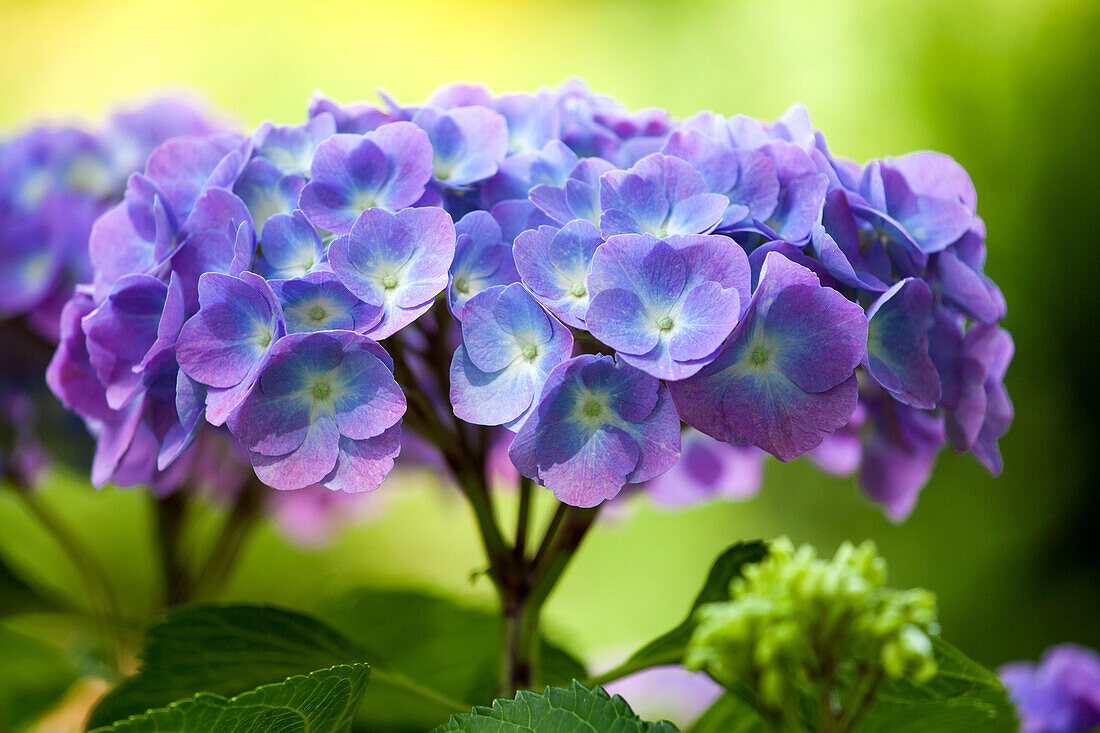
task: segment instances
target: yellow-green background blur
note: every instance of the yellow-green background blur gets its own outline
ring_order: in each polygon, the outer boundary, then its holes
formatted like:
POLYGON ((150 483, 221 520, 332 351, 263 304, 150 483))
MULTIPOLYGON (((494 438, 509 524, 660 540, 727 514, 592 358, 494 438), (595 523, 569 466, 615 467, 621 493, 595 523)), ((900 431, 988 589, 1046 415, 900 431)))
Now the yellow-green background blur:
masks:
MULTIPOLYGON (((325 2, 266 2, 110 0, 54 2, 1 0, 0 16, 0 128, 9 129, 37 117, 100 114, 112 104, 168 87, 192 87, 251 127, 266 119, 297 122, 315 88, 344 101, 370 98, 379 86, 412 103, 450 79, 482 81, 497 91, 531 89, 577 75, 632 107, 661 106, 682 117, 704 108, 771 118, 796 101, 805 102, 836 153, 861 160, 925 147, 946 151, 968 168, 979 191, 979 211, 989 226, 989 273, 1003 287, 1018 351, 1007 380, 1017 408, 1016 422, 1003 444, 1006 471, 994 481, 971 458, 945 453, 912 518, 895 527, 860 496, 853 480, 832 480, 804 465, 769 462, 765 487, 754 501, 671 512, 640 506, 603 524, 591 538, 548 607, 549 625, 580 650, 611 658, 679 619, 715 553, 735 539, 785 534, 831 551, 842 539, 874 538, 891 562, 895 584, 927 586, 939 592, 945 636, 988 664, 1037 654, 1047 644, 1071 639, 1100 647, 1100 540, 1097 341, 1100 283, 1099 201, 1100 3, 1051 0, 884 2, 777 0, 714 2, 325 2)), ((321 593, 366 579, 402 586, 428 584, 481 601, 490 599, 488 583, 468 580, 481 561, 466 507, 418 479, 384 485, 390 508, 379 520, 358 526, 322 550, 296 551, 268 529, 250 544, 228 595, 309 607, 321 593)), ((94 492, 69 475, 46 494, 106 558, 133 614, 147 613, 156 594, 146 503, 136 492, 94 492)), ((79 585, 51 545, 12 502, 0 502, 0 547, 19 569, 70 592, 79 585)))

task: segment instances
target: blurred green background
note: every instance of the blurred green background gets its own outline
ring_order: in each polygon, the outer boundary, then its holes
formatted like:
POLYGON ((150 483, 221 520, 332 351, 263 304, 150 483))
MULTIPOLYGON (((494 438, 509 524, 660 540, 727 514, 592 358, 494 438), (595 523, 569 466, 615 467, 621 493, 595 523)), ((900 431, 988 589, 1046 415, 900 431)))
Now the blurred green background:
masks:
MULTIPOLYGON (((596 530, 548 606, 548 623, 571 646, 608 661, 679 620, 715 553, 735 539, 788 535, 830 551, 843 539, 874 538, 891 564, 895 584, 927 586, 940 594, 944 635, 987 665, 1036 655, 1048 644, 1071 639, 1100 648, 1100 579, 1097 345, 1100 187, 1097 108, 1100 92, 1100 3, 1004 0, 909 2, 770 0, 766 2, 389 2, 192 2, 3 0, 0 11, 0 127, 7 129, 38 117, 99 115, 113 103, 169 87, 192 87, 251 127, 265 119, 299 121, 314 88, 345 101, 370 98, 379 86, 412 103, 451 79, 482 81, 498 92, 556 84, 575 74, 632 107, 661 106, 682 117, 703 109, 773 118, 795 101, 805 102, 837 153, 860 160, 927 147, 951 153, 972 173, 989 234, 989 274, 1003 287, 1018 351, 1007 380, 1018 415, 1003 445, 1005 472, 993 480, 970 458, 945 453, 911 520, 895 527, 860 496, 854 482, 830 479, 806 465, 769 463, 764 489, 754 501, 668 512, 637 503, 596 530)), ((365 581, 434 588, 489 603, 489 583, 469 580, 482 561, 466 506, 420 476, 387 483, 388 509, 376 520, 354 527, 323 549, 295 549, 268 527, 250 544, 227 595, 309 607, 324 593, 365 581)), ((147 614, 157 593, 147 502, 138 492, 90 491, 77 476, 60 476, 46 496, 107 559, 132 614, 147 614)), ((9 498, 0 503, 0 550, 18 569, 72 594, 81 586, 52 544, 9 498)))

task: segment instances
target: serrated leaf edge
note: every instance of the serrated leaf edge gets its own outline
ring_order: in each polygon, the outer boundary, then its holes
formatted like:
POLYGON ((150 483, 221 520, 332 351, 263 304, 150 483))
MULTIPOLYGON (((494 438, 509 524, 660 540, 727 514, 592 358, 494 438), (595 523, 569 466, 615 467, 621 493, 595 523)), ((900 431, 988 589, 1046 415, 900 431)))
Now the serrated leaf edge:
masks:
POLYGON ((241 698, 255 694, 269 688, 278 687, 294 680, 303 680, 311 678, 317 675, 343 669, 356 670, 365 670, 367 674, 364 685, 370 681, 370 663, 362 663, 339 665, 321 669, 302 675, 293 675, 279 682, 268 683, 243 692, 229 698, 211 692, 200 692, 190 697, 175 701, 167 706, 156 708, 151 708, 144 713, 115 721, 110 725, 92 729, 87 733, 113 733, 120 724, 138 723, 148 719, 152 716, 166 713, 186 703, 192 703, 202 700, 215 700, 227 706, 239 702, 241 698))

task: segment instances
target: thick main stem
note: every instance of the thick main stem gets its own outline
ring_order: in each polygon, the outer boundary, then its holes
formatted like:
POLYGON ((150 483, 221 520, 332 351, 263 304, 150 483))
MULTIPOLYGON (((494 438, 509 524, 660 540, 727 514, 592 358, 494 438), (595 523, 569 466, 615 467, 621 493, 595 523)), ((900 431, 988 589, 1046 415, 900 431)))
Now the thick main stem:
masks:
POLYGON ((599 509, 584 509, 561 504, 552 519, 535 558, 530 561, 521 559, 519 580, 515 586, 507 585, 503 606, 504 626, 500 692, 509 696, 517 690, 531 687, 537 679, 538 659, 541 643, 539 624, 543 607, 572 560, 596 518, 599 509))
MULTIPOLYGON (((560 505, 533 557, 529 558, 527 546, 535 482, 525 477, 520 480, 520 497, 514 544, 507 541, 498 525, 487 477, 487 442, 485 429, 474 438, 459 424, 444 420, 417 385, 417 372, 412 369, 408 347, 397 337, 386 345, 394 361, 394 375, 398 383, 410 387, 404 390, 408 400, 407 423, 440 449, 449 470, 472 507, 489 565, 489 573, 499 596, 502 615, 502 632, 499 695, 510 697, 518 690, 531 687, 538 679, 539 623, 542 608, 596 518, 597 510, 560 505)), ((447 395, 449 384, 446 325, 448 318, 436 318, 438 333, 424 333, 429 352, 418 374, 433 379, 435 393, 447 395)))
POLYGON ((191 578, 181 555, 180 547, 187 502, 185 494, 181 491, 177 491, 165 497, 153 497, 154 509, 156 518, 157 534, 165 591, 164 603, 167 607, 187 602, 191 594, 192 588, 191 578))

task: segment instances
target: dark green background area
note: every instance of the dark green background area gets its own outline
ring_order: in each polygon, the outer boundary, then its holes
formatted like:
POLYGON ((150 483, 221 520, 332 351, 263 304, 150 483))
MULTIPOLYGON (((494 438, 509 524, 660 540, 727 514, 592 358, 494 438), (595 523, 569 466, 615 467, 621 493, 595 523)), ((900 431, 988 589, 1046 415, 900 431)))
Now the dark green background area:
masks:
MULTIPOLYGON (((216 0, 169 6, 119 0, 93 3, 5 1, 0 8, 0 123, 9 128, 35 116, 60 113, 97 114, 113 101, 169 85, 193 86, 251 126, 265 119, 299 120, 315 87, 344 100, 367 98, 378 85, 411 102, 455 77, 484 81, 499 91, 532 88, 576 75, 634 107, 663 106, 682 117, 703 108, 774 118, 794 101, 805 102, 836 153, 862 159, 930 147, 953 155, 972 173, 989 236, 988 273, 1004 288, 1017 354, 1007 380, 1018 416, 1003 445, 1005 472, 994 481, 972 459, 945 453, 912 518, 896 527, 860 497, 853 481, 831 480, 806 465, 769 463, 763 492, 753 501, 666 512, 641 505, 616 515, 597 530, 548 607, 548 623, 570 645, 607 661, 679 620, 715 553, 736 539, 787 535, 831 551, 841 540, 874 538, 891 562, 894 583, 931 587, 940 595, 944 636, 987 665, 1039 654, 1045 646, 1070 639, 1100 648, 1100 581, 1097 348, 1100 196, 1097 108, 1100 92, 1100 2, 804 2, 682 2, 396 3, 226 4, 216 0)), ((487 583, 467 580, 481 562, 469 515, 456 496, 415 475, 385 485, 389 509, 320 550, 296 550, 268 529, 250 545, 229 597, 312 606, 325 594, 366 581, 402 586, 438 586, 451 594, 491 599, 487 583)), ((137 492, 92 492, 75 476, 60 476, 47 496, 107 558, 132 614, 146 613, 156 593, 146 503, 137 492)), ((15 503, 0 502, 0 549, 20 570, 76 594, 76 578, 15 503)))

